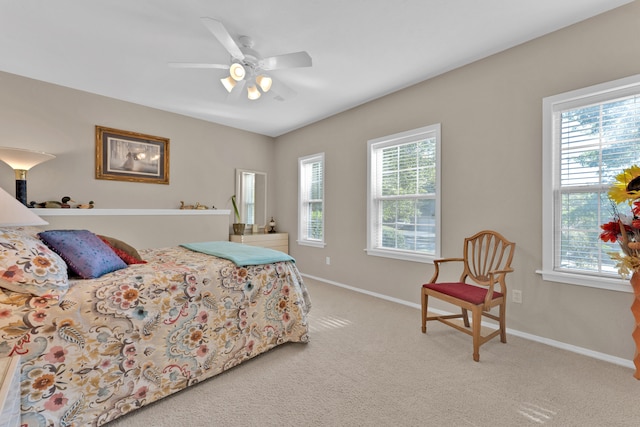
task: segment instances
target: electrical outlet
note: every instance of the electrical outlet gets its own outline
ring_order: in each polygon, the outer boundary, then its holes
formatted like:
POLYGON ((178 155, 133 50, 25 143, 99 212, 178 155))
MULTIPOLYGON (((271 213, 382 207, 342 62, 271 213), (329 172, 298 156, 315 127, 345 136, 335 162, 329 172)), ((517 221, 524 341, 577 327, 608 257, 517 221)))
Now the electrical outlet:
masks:
POLYGON ((512 290, 512 302, 517 303, 522 303, 522 291, 520 290, 512 290))
POLYGON ((330 257, 326 257, 326 265, 330 265, 331 264, 331 260, 330 257))

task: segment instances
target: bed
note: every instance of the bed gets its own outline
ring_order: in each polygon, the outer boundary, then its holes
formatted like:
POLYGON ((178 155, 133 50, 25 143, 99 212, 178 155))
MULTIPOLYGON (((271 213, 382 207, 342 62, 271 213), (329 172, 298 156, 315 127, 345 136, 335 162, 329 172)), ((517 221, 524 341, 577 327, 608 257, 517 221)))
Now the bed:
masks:
POLYGON ((294 261, 288 258, 240 266, 227 259, 182 246, 136 250, 121 241, 84 230, 91 239, 91 244, 82 241, 81 248, 90 259, 78 260, 68 254, 68 249, 46 240, 52 237, 30 227, 0 228, 0 357, 21 356, 21 425, 26 426, 102 425, 134 410, 211 377, 284 343, 308 341, 307 313, 310 308, 309 298, 294 261), (110 258, 114 254, 112 261, 120 267, 104 273, 104 258, 110 258), (87 278, 87 267, 96 277, 87 278), (99 255, 93 252, 93 245, 100 248, 99 255), (104 246, 112 251, 103 255, 104 246), (94 236, 105 245, 99 247, 94 236))

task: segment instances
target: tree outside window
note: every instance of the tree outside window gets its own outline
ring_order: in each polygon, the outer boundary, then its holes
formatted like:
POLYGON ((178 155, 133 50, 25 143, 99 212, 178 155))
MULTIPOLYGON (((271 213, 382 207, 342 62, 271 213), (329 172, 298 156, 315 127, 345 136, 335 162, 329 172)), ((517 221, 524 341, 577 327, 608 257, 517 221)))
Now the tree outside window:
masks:
POLYGON ((368 241, 367 252, 372 255, 420 261, 426 261, 436 256, 439 250, 439 171, 439 124, 369 141, 368 241))
POLYGON ((629 78, 546 98, 543 103, 544 109, 544 154, 543 265, 543 277, 549 280, 620 290, 628 288, 627 284, 621 285, 616 266, 608 253, 621 251, 618 244, 600 241, 601 224, 608 222, 617 210, 625 212, 626 207, 618 206, 609 200, 607 193, 616 176, 631 165, 640 164, 640 75, 629 78))
POLYGON ((298 244, 324 247, 324 153, 303 157, 299 159, 299 214, 298 223, 299 233, 298 244))

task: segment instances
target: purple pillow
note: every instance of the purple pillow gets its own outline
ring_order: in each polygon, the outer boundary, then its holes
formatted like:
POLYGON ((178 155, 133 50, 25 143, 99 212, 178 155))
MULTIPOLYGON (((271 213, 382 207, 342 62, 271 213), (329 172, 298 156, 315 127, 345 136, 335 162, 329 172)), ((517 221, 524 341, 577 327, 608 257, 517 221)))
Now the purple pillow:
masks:
POLYGON ((41 240, 64 260, 72 272, 85 279, 97 278, 107 273, 115 271, 127 267, 126 263, 115 254, 112 249, 93 233, 87 230, 49 230, 37 234, 41 240))

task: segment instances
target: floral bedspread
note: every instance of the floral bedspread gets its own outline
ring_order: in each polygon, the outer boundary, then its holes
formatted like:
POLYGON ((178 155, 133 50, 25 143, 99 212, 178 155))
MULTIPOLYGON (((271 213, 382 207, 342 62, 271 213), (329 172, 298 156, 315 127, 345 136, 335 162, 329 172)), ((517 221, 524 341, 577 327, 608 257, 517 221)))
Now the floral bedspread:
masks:
POLYGON ((133 265, 93 280, 73 280, 69 292, 60 301, 0 289, 0 357, 17 355, 21 357, 21 388, 22 426, 60 426, 101 425, 138 408, 219 373, 285 342, 308 342, 307 313, 310 307, 306 290, 294 263, 288 262, 239 268, 229 261, 179 247, 140 251, 148 263, 133 265))

